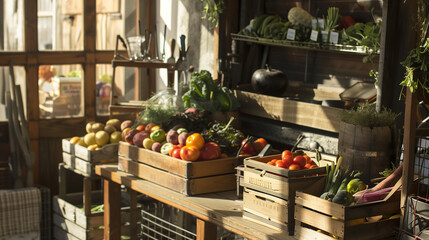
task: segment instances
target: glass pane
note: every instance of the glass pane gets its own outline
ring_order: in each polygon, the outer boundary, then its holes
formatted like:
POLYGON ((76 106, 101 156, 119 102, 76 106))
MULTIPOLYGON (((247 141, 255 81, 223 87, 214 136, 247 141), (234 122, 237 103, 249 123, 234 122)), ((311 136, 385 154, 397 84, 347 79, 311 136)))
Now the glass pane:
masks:
MULTIPOLYGON (((113 70, 111 65, 105 64, 101 65, 101 64, 96 66, 96 74, 97 78, 96 83, 96 109, 97 115, 109 115, 110 95, 111 97, 112 87, 111 83, 112 81, 112 74, 113 70)), ((120 92, 118 94, 122 95, 120 92)))
POLYGON ((83 102, 83 72, 80 65, 43 65, 39 67, 39 98, 40 118, 50 118, 79 117, 83 116, 84 111, 83 102))
POLYGON ((16 0, 14 1, 0 1, 1 6, 0 13, 1 20, 0 27, 0 50, 5 51, 24 51, 24 15, 23 0, 16 0))
POLYGON ((38 46, 39 50, 83 50, 83 0, 38 0, 38 46))
MULTIPOLYGON (((11 81, 12 79, 10 74, 9 67, 0 67, 0 121, 7 121, 8 117, 6 105, 7 105, 6 92, 9 91, 13 100, 13 95, 11 81)), ((13 67, 13 72, 15 80, 15 86, 19 86, 21 93, 23 107, 25 116, 26 116, 27 101, 26 96, 26 81, 25 68, 20 66, 13 67)))
MULTIPOLYGON (((124 38, 125 20, 126 19, 125 12, 125 1, 115 0, 97 0, 96 3, 97 12, 96 41, 96 48, 99 50, 114 50, 116 45, 116 36, 120 35, 124 38)), ((131 21, 135 26, 135 19, 127 19, 127 21, 131 21)))

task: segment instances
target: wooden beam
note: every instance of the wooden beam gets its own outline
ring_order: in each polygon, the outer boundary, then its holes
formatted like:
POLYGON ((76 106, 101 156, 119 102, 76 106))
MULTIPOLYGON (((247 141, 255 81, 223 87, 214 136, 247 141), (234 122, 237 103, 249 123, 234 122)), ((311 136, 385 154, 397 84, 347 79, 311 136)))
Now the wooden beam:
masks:
POLYGON ((96 97, 95 93, 96 87, 96 71, 95 62, 96 40, 96 0, 86 0, 84 8, 84 48, 85 54, 84 77, 84 91, 85 115, 88 120, 94 120, 96 116, 96 97))
POLYGON ((213 240, 217 239, 217 227, 215 224, 208 222, 205 221, 198 218, 196 223, 197 225, 196 230, 197 240, 213 240))
MULTIPOLYGON (((410 92, 411 91, 407 88, 405 103, 404 135, 403 143, 404 145, 404 152, 402 182, 401 201, 400 206, 405 206, 407 198, 411 193, 412 189, 412 185, 414 173, 415 157, 416 135, 416 122, 417 102, 416 95, 410 92)), ((401 208, 401 227, 404 215, 404 208, 401 208)))
POLYGON ((104 240, 119 240, 121 235, 120 228, 121 222, 117 219, 120 219, 120 196, 121 192, 120 189, 120 185, 112 181, 104 180, 104 240))

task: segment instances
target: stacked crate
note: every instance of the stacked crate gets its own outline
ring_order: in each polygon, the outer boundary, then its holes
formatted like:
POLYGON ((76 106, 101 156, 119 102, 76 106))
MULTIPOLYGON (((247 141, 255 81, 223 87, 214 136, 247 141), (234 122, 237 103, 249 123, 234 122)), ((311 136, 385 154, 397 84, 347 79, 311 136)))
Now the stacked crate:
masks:
POLYGON ((94 165, 99 164, 113 162, 117 161, 118 153, 118 144, 108 144, 104 146, 97 150, 89 150, 85 147, 70 142, 70 139, 62 139, 63 157, 63 162, 69 167, 81 173, 81 175, 90 176, 94 176, 94 165))
POLYGON ((292 170, 281 168, 267 164, 270 161, 274 159, 281 159, 281 155, 271 155, 273 156, 244 158, 244 167, 242 170, 243 176, 240 176, 240 186, 244 187, 243 194, 243 217, 267 226, 288 231, 290 235, 294 235, 294 228, 295 222, 294 217, 295 195, 297 190, 305 190, 309 192, 317 191, 318 188, 322 188, 325 180, 326 167, 320 167, 311 169, 297 170, 292 170))
MULTIPOLYGON (((53 207, 54 239, 103 239, 104 212, 103 197, 102 191, 98 190, 94 190, 92 185, 96 182, 101 180, 100 176, 95 175, 94 170, 95 165, 117 161, 118 151, 118 144, 109 144, 104 146, 98 150, 90 150, 79 145, 70 143, 69 139, 63 139, 62 143, 63 149, 63 163, 59 163, 59 180, 60 184, 59 195, 53 197, 53 207), (73 193, 67 193, 66 188, 66 184, 67 176, 66 171, 71 171, 83 176, 83 192, 73 193)), ((137 236, 137 224, 140 218, 140 210, 138 210, 136 205, 130 207, 130 200, 126 193, 122 191, 121 198, 121 220, 122 226, 121 233, 125 236, 137 236), (135 215, 138 219, 130 220, 130 211, 135 211, 135 215)))

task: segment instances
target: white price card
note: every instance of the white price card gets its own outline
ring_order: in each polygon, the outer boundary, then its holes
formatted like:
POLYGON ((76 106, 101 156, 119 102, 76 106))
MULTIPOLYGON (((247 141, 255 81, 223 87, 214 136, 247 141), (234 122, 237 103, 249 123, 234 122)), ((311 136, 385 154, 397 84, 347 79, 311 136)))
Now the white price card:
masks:
POLYGON ((329 43, 336 44, 338 44, 339 34, 340 33, 336 32, 333 31, 331 32, 330 33, 329 43))
POLYGON ((288 28, 287 37, 288 40, 293 40, 291 41, 295 40, 296 30, 291 28, 288 28))
POLYGON ((327 42, 328 38, 328 32, 326 31, 321 31, 322 41, 323 42, 327 42))
POLYGON ((318 38, 318 31, 317 30, 313 30, 311 31, 310 40, 315 41, 317 42, 318 38))
POLYGON ((314 18, 313 20, 312 18, 311 26, 312 24, 312 29, 317 29, 318 27, 318 20, 314 18))

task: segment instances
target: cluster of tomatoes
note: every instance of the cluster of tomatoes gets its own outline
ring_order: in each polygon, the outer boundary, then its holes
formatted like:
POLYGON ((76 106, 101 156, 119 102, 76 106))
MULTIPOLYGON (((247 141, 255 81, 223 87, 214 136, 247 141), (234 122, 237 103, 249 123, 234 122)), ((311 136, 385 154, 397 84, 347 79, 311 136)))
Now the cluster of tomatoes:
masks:
POLYGON ((188 161, 207 160, 222 158, 226 158, 228 156, 222 153, 220 148, 217 143, 211 142, 205 142, 205 141, 201 134, 197 133, 193 133, 187 137, 185 145, 180 144, 174 145, 170 145, 167 150, 169 156, 180 159, 188 161))
POLYGON ((262 151, 262 149, 269 143, 263 138, 255 138, 251 137, 244 139, 241 143, 241 149, 242 147, 240 154, 245 155, 253 156, 256 155, 262 151))
POLYGON ((307 155, 306 154, 302 155, 298 155, 294 156, 292 152, 288 150, 284 150, 282 153, 281 158, 283 159, 274 159, 268 162, 267 163, 267 164, 287 169, 292 170, 310 169, 318 167, 314 161, 307 155))

